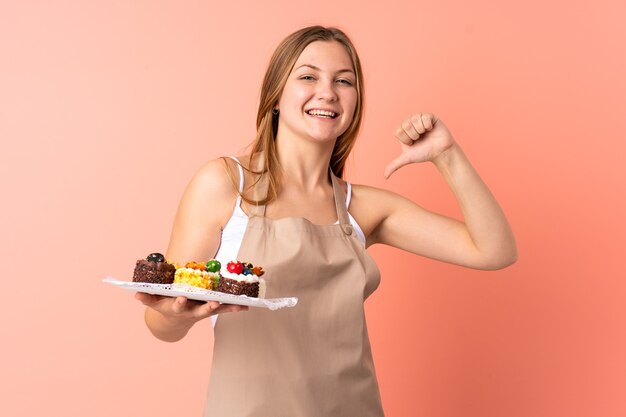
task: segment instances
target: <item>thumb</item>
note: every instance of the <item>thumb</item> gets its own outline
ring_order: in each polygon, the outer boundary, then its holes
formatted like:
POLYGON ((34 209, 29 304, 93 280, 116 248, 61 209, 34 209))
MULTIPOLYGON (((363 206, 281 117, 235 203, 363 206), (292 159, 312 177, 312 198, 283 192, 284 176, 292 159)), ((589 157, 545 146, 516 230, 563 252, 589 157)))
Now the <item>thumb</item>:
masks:
POLYGON ((391 175, 393 173, 400 168, 405 165, 409 164, 409 162, 405 156, 406 155, 402 154, 395 159, 385 168, 384 173, 385 178, 388 179, 391 175))

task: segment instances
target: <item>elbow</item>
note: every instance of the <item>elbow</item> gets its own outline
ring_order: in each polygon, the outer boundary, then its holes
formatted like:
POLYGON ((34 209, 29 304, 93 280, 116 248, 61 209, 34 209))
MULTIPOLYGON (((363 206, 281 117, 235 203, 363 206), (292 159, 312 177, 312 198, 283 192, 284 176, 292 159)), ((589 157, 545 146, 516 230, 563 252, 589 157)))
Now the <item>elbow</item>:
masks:
POLYGON ((179 341, 184 337, 182 336, 178 336, 174 337, 170 336, 164 336, 157 334, 159 333, 152 332, 153 336, 157 338, 159 340, 163 342, 170 343, 174 343, 179 341))
POLYGON ((478 250, 476 254, 477 265, 473 266, 477 269, 492 271, 504 269, 514 264, 518 259, 518 253, 517 246, 514 239, 509 239, 499 245, 495 245, 489 248, 483 248, 483 250, 478 250))
POLYGON ((513 256, 511 257, 505 258, 493 263, 488 266, 489 267, 484 269, 488 270, 492 270, 492 271, 504 269, 514 264, 517 260, 517 256, 513 256))
POLYGON ((484 267, 480 269, 489 270, 500 270, 508 267, 514 264, 518 259, 518 253, 517 249, 514 244, 511 248, 500 252, 490 257, 485 263, 484 267))

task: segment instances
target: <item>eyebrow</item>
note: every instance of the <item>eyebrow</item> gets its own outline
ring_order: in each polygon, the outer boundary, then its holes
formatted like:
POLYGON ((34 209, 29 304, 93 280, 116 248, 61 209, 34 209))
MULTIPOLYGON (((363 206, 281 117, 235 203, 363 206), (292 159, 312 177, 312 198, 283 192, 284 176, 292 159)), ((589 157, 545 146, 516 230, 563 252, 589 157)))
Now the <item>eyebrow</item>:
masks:
MULTIPOLYGON (((295 70, 299 69, 303 67, 308 67, 315 70, 320 71, 321 71, 321 69, 313 65, 309 64, 303 64, 295 69, 295 70)), ((354 71, 351 69, 340 69, 342 70, 338 70, 337 73, 349 72, 354 74, 354 71)))

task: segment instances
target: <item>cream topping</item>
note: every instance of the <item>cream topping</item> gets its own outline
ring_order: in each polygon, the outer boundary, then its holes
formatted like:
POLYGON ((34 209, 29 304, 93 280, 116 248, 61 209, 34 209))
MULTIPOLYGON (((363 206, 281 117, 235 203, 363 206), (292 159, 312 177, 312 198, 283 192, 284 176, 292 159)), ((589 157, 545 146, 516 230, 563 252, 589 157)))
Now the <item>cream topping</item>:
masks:
POLYGON ((252 283, 259 282, 260 278, 256 275, 252 274, 247 275, 239 274, 235 274, 230 272, 226 270, 227 271, 221 271, 221 276, 227 278, 232 279, 241 282, 252 283))

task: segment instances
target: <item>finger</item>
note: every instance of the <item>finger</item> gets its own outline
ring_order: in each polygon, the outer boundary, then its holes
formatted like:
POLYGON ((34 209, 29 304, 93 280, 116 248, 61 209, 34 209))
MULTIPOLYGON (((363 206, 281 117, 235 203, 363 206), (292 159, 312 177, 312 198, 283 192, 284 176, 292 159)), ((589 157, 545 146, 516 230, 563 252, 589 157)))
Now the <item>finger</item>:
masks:
POLYGON ((427 114, 422 114, 422 118, 421 119, 424 125, 425 129, 429 131, 433 129, 434 125, 436 122, 436 117, 434 114, 426 113, 427 114))
POLYGON ((186 301, 184 314, 192 318, 197 319, 201 319, 210 316, 211 310, 210 306, 205 302, 197 300, 190 300, 192 299, 186 301))
POLYGON ((219 308, 215 310, 214 314, 220 314, 234 312, 238 312, 245 311, 249 310, 249 307, 247 306, 228 304, 223 304, 219 306, 219 308))
POLYGON ((227 309, 228 312, 238 312, 247 311, 249 310, 249 306, 237 305, 229 305, 227 309))
POLYGON ((412 124, 414 128, 417 132, 420 135, 426 132, 427 130, 423 121, 424 114, 420 113, 416 115, 415 115, 410 118, 412 124))
POLYGON ((402 127, 398 127, 395 132, 395 137, 403 143, 409 146, 413 144, 413 140, 408 136, 402 127))
POLYGON ((150 298, 148 297, 151 297, 147 294, 139 292, 137 292, 134 297, 138 300, 144 304, 147 304, 150 298))
POLYGON ((182 313, 185 309, 185 308, 187 301, 186 297, 180 296, 175 299, 173 304, 172 307, 173 312, 177 314, 182 313))
POLYGON ((385 168, 384 173, 385 178, 388 179, 391 175, 394 172, 401 167, 408 164, 409 162, 404 155, 403 153, 402 155, 401 155, 395 159, 385 168))
POLYGON ((417 140, 420 136, 420 133, 417 131, 416 126, 415 127, 411 118, 409 118, 404 122, 402 123, 402 127, 405 132, 409 138, 413 141, 417 140))
POLYGON ((216 301, 209 301, 204 304, 200 307, 198 308, 197 312, 197 316, 202 317, 207 317, 213 315, 220 305, 220 303, 216 301))
POLYGON ((135 293, 135 298, 147 306, 152 306, 162 299, 164 297, 156 295, 147 294, 147 293, 146 293, 139 292, 135 293))

